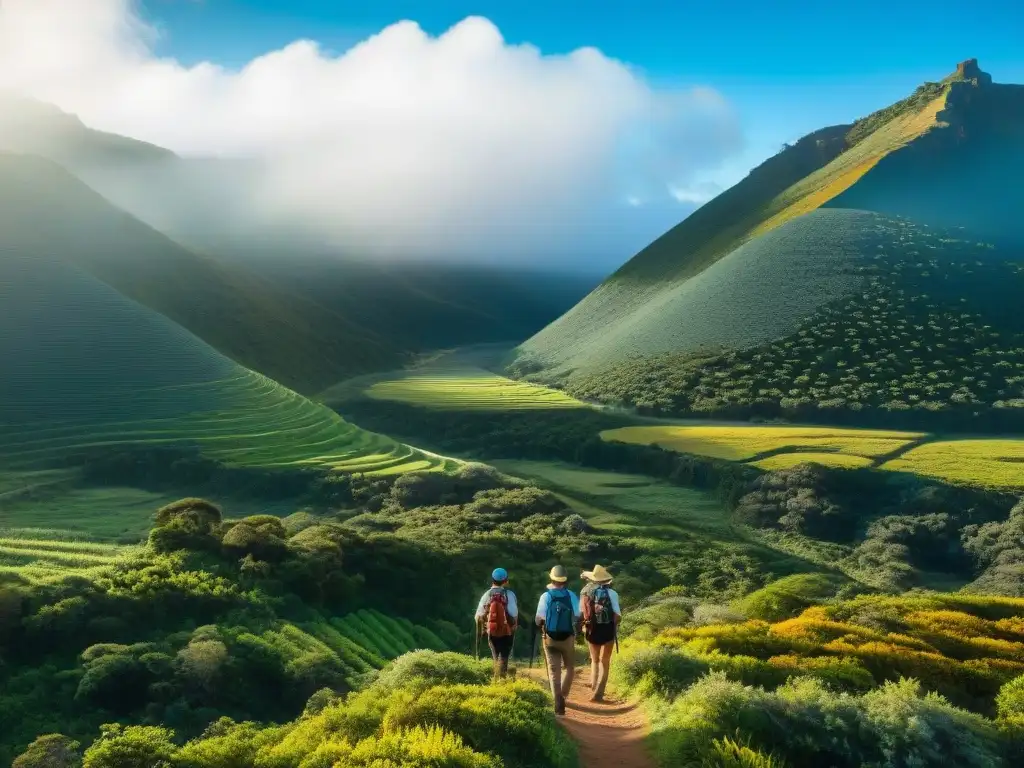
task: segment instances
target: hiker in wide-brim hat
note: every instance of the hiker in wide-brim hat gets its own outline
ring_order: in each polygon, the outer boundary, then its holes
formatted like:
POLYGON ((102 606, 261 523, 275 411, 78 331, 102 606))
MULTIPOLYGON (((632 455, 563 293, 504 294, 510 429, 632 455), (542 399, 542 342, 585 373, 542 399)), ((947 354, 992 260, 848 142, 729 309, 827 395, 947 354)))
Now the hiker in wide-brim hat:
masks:
POLYGON ((590 582, 601 584, 610 584, 613 579, 612 575, 603 565, 597 564, 592 571, 583 571, 581 577, 590 582))
POLYGON ((565 703, 570 691, 575 671, 575 638, 579 629, 580 609, 579 597, 566 587, 568 573, 562 565, 556 565, 549 571, 549 583, 538 603, 535 620, 537 625, 543 632, 543 647, 556 714, 561 715, 565 714, 565 703))
POLYGON ((588 582, 580 594, 584 634, 589 650, 591 662, 591 677, 592 701, 602 701, 609 676, 611 656, 614 649, 618 626, 621 619, 621 611, 617 592, 609 586, 614 578, 604 566, 598 564, 591 570, 582 572, 581 577, 588 582))

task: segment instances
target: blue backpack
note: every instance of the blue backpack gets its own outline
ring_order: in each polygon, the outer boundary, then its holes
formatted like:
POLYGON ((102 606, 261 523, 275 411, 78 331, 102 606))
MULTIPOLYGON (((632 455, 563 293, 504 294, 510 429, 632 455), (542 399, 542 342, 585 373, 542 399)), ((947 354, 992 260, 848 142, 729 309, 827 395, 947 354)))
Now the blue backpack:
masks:
POLYGON ((549 601, 545 618, 545 632, 552 640, 563 640, 575 635, 575 620, 572 602, 569 591, 564 589, 548 589, 549 601))

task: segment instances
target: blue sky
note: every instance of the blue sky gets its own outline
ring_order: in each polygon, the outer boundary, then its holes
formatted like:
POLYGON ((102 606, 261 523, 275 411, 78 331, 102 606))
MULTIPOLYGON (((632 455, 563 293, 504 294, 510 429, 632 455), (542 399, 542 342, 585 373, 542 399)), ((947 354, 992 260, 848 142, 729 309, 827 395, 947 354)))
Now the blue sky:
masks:
POLYGON ((862 0, 855 2, 724 0, 717 2, 679 0, 505 0, 490 2, 443 0, 145 0, 145 14, 164 31, 157 50, 186 62, 209 60, 234 68, 258 55, 301 38, 315 39, 329 51, 340 52, 397 20, 412 19, 434 35, 469 15, 481 15, 495 22, 509 43, 532 43, 544 53, 563 53, 587 45, 639 68, 654 85, 665 86, 710 85, 724 94, 739 110, 748 147, 723 170, 725 177, 736 177, 782 144, 824 125, 853 120, 906 95, 919 83, 945 75, 963 58, 976 57, 998 82, 1024 82, 1024 5, 1018 0, 928 0, 862 0))

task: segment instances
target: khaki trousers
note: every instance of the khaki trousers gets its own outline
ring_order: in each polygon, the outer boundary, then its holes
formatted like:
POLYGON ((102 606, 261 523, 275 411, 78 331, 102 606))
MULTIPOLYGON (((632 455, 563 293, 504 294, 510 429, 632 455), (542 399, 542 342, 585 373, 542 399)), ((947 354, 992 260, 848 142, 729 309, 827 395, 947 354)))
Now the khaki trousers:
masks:
POLYGON ((575 638, 571 637, 561 640, 554 640, 545 636, 543 649, 546 657, 549 677, 549 682, 554 699, 556 712, 564 712, 566 700, 569 694, 573 681, 575 669, 575 638))

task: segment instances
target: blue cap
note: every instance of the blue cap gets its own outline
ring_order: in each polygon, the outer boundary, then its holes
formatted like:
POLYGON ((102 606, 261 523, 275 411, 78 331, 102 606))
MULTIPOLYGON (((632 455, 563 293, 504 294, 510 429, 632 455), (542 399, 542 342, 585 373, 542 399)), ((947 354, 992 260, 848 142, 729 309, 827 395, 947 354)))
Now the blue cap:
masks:
POLYGON ((491 575, 493 581, 504 581, 508 579, 508 575, 505 569, 500 567, 493 570, 491 575))

